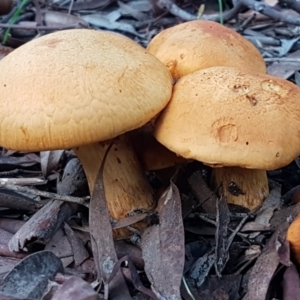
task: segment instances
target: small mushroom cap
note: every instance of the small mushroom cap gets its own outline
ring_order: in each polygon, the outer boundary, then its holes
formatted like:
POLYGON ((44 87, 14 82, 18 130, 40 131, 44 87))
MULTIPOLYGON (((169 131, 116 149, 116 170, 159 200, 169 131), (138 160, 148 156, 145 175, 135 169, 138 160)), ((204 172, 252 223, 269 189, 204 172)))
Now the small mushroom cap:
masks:
POLYGON ((233 30, 218 23, 204 20, 197 20, 186 22, 164 30, 155 36, 148 45, 148 51, 154 55, 159 59, 167 66, 174 77, 178 78, 198 70, 215 66, 225 66, 236 67, 247 70, 257 72, 266 73, 266 67, 262 56, 252 43, 233 30))
POLYGON ((172 91, 172 78, 169 72, 161 62, 139 45, 127 38, 115 33, 83 29, 75 29, 52 33, 34 40, 17 49, 0 61, 0 123, 1 127, 0 136, 0 145, 10 149, 29 151, 34 151, 69 148, 113 138, 125 132, 139 127, 146 123, 161 111, 167 104, 170 99, 172 91))
POLYGON ((172 99, 169 104, 159 117, 155 128, 154 135, 158 141, 174 152, 188 159, 194 159, 213 166, 237 166, 247 168, 270 170, 285 166, 300 154, 300 89, 292 83, 285 80, 264 74, 250 73, 231 67, 213 67, 192 73, 179 79, 174 88, 172 99))

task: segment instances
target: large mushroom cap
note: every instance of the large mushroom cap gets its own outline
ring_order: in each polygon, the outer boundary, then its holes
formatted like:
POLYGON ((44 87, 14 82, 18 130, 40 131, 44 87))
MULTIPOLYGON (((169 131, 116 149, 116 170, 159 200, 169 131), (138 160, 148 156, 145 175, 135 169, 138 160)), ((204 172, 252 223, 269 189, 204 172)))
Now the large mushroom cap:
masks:
POLYGON ((197 20, 186 22, 164 30, 154 37, 149 44, 147 49, 164 63, 169 69, 174 77, 177 78, 201 69, 216 66, 225 66, 236 67, 251 71, 266 73, 266 67, 263 59, 261 55, 254 45, 239 34, 233 30, 218 23, 204 20, 197 20))
POLYGON ((75 29, 53 33, 34 40, 17 49, 0 61, 0 144, 4 147, 17 150, 34 151, 49 149, 68 148, 109 139, 125 132, 141 126, 146 123, 164 108, 170 99, 172 90, 172 79, 170 73, 161 62, 136 43, 121 35, 108 32, 83 29, 75 29))
POLYGON ((184 157, 198 160, 210 165, 221 166, 237 166, 248 168, 269 170, 278 168, 288 164, 300 153, 300 89, 292 83, 285 80, 264 74, 254 73, 248 73, 235 68, 225 67, 213 67, 192 73, 181 78, 175 85, 172 98, 169 104, 158 119, 154 134, 158 141, 174 152, 184 157))

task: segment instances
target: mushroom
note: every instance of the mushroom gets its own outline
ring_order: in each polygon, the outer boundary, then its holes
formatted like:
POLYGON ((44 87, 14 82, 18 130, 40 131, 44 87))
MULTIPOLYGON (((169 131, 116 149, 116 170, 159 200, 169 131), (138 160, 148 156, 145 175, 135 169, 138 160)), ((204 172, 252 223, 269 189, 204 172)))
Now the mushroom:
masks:
POLYGON ((215 66, 229 66, 256 72, 261 73, 266 73, 266 68, 264 60, 260 53, 254 45, 242 36, 233 30, 218 23, 204 20, 195 20, 177 25, 162 31, 151 40, 148 46, 148 51, 154 55, 165 64, 172 74, 174 78, 178 78, 198 70, 215 66))
POLYGON ((291 255, 296 264, 299 265, 300 263, 300 218, 300 214, 298 214, 296 218, 293 220, 288 229, 286 237, 289 242, 290 245, 291 255))
MULTIPOLYGON (((20 47, 0 61, 0 101, 1 105, 0 118, 1 125, 0 144, 9 149, 28 151, 38 151, 73 148, 83 165, 92 192, 96 178, 106 147, 102 142, 120 136, 116 141, 107 159, 104 172, 104 184, 109 209, 112 219, 119 220, 136 208, 149 210, 153 205, 152 191, 143 173, 137 158, 125 136, 119 135, 142 126, 158 114, 166 105, 171 97, 172 87, 172 79, 170 73, 160 61, 132 40, 115 33, 83 29, 74 29, 52 33, 34 40, 20 47)), ((119 229, 115 236, 127 236, 129 232, 119 229)))
POLYGON ((206 69, 200 70, 180 78, 174 87, 171 100, 157 120, 154 135, 157 140, 172 151, 188 159, 195 159, 213 167, 216 186, 221 185, 228 202, 252 209, 260 205, 268 194, 268 184, 266 170, 271 170, 285 166, 298 156, 300 151, 300 89, 294 84, 283 79, 259 73, 253 73, 230 67, 213 67, 206 69))

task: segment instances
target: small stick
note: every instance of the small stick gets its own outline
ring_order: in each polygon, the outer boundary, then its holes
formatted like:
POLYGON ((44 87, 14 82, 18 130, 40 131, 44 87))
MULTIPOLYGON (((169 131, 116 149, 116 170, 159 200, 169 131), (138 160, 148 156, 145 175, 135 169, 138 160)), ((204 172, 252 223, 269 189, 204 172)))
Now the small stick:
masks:
POLYGON ((21 185, 31 185, 42 184, 46 183, 46 181, 40 178, 0 178, 0 185, 6 184, 21 185))
POLYGON ((83 198, 69 196, 61 195, 54 193, 42 191, 26 187, 15 185, 10 183, 0 182, 0 187, 1 187, 18 192, 31 194, 34 195, 43 197, 48 198, 52 198, 56 200, 71 202, 83 205, 89 208, 89 204, 86 202, 90 199, 89 195, 88 197, 81 197, 83 198))

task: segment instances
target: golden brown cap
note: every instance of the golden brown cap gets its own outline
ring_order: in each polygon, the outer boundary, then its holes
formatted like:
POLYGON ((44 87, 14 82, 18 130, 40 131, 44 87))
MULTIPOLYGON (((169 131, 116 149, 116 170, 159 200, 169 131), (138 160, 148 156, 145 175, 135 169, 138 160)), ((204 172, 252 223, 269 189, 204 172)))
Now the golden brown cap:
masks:
POLYGON ((236 67, 247 70, 257 72, 266 73, 266 68, 265 63, 260 53, 251 42, 233 30, 218 23, 204 20, 196 20, 177 25, 162 31, 153 38, 149 44, 147 49, 165 64, 169 69, 174 77, 177 78, 201 69, 216 66, 225 66, 236 67))
POLYGON ((170 73, 160 61, 140 46, 129 39, 118 34, 108 32, 83 29, 75 29, 52 33, 34 40, 20 47, 0 61, 0 127, 0 145, 15 150, 33 151, 68 148, 109 139, 125 132, 139 127, 146 123, 164 108, 170 99, 172 91, 172 79, 170 73))
POLYGON ((300 152, 300 88, 288 81, 264 74, 254 73, 248 73, 235 68, 225 67, 213 67, 192 73, 179 79, 174 88, 172 99, 158 119, 154 133, 156 139, 172 151, 186 158, 198 160, 210 165, 221 166, 238 166, 248 168, 270 170, 284 166, 291 162, 300 152))

